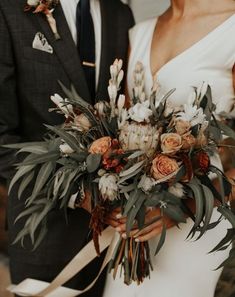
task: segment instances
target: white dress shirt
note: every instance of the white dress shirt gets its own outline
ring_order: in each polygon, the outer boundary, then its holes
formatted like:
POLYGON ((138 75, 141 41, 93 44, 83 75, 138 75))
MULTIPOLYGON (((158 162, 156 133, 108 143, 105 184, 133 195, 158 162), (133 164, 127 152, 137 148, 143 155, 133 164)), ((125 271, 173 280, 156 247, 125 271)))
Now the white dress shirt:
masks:
MULTIPOLYGON (((100 66, 101 50, 101 17, 100 4, 99 0, 90 0, 90 5, 91 13, 94 25, 96 49, 96 88, 98 84, 100 66)), ((75 43, 76 45, 77 43, 77 38, 76 17, 76 11, 79 0, 60 0, 67 22, 71 32, 72 37, 75 43)))

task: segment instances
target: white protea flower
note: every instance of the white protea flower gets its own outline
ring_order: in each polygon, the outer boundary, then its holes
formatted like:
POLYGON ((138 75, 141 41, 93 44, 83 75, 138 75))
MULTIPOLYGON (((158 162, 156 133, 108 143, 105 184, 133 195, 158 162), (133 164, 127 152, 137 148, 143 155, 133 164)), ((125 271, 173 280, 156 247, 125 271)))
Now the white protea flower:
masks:
POLYGON ((205 120, 206 116, 203 112, 203 109, 199 107, 199 108, 195 105, 189 104, 185 104, 184 107, 184 111, 180 112, 176 115, 178 119, 182 119, 181 120, 190 122, 192 127, 198 124, 202 124, 205 120))
POLYGON ((79 114, 81 115, 77 115, 74 119, 73 127, 79 131, 84 132, 88 131, 92 126, 91 122, 89 120, 84 114, 79 114))
POLYGON ((143 175, 141 178, 141 179, 138 185, 138 188, 142 189, 143 191, 147 193, 147 192, 151 191, 151 190, 155 184, 155 180, 153 178, 146 176, 148 175, 143 175))
POLYGON ((177 183, 174 185, 169 187, 168 191, 172 194, 179 198, 182 198, 183 197, 185 193, 184 192, 184 188, 182 184, 178 183, 177 183))
POLYGON ((99 189, 103 199, 113 201, 118 198, 118 178, 116 174, 105 174, 100 178, 99 183, 99 189))
POLYGON ((74 153, 74 150, 66 143, 64 143, 60 145, 59 148, 62 154, 67 155, 74 153))
POLYGON ((153 113, 151 109, 149 109, 149 101, 146 101, 142 103, 138 103, 134 105, 134 106, 129 109, 129 115, 132 120, 138 122, 138 123, 145 122, 149 122, 149 118, 151 117, 153 113))
POLYGON ((119 140, 121 146, 124 151, 133 150, 140 150, 144 152, 147 156, 152 156, 156 151, 157 146, 159 142, 160 132, 159 134, 158 128, 149 124, 145 124, 131 123, 127 122, 121 127, 120 131, 119 140))
POLYGON ((65 98, 65 99, 60 96, 61 95, 56 94, 53 96, 51 96, 51 99, 63 113, 65 116, 66 117, 71 116, 69 115, 73 114, 73 106, 70 104, 68 104, 68 99, 65 98))

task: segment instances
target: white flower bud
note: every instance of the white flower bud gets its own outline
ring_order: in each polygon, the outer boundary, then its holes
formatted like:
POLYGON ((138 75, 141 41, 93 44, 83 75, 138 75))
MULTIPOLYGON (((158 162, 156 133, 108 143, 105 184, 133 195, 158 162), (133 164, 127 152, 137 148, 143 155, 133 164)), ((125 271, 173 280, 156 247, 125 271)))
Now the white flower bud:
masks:
POLYGON ((141 178, 141 179, 139 183, 138 188, 141 188, 144 192, 148 192, 151 191, 151 190, 153 187, 155 183, 155 180, 154 179, 149 177, 145 175, 144 174, 141 178))
POLYGON ((123 61, 124 60, 120 59, 118 61, 118 70, 120 71, 122 69, 123 65, 123 61))
POLYGON ((36 7, 36 6, 40 4, 40 1, 38 0, 27 0, 27 4, 30 6, 36 7))
POLYGON ((64 114, 67 117, 73 113, 73 108, 71 104, 68 104, 68 99, 63 99, 60 95, 56 94, 53 96, 51 96, 51 99, 64 114))
POLYGON ((184 195, 184 188, 182 184, 178 183, 176 183, 176 184, 170 187, 169 187, 168 191, 172 194, 179 198, 182 198, 184 195))
POLYGON ((62 144, 59 146, 59 148, 61 152, 62 153, 66 155, 68 155, 74 153, 74 150, 66 143, 62 144))
POLYGON ((120 114, 125 104, 125 95, 119 95, 118 102, 117 103, 119 114, 120 114))
POLYGON ((118 75, 117 82, 117 83, 119 87, 124 77, 124 71, 122 70, 121 69, 118 75))
POLYGON ((110 84, 108 88, 108 92, 109 96, 112 101, 115 101, 117 96, 118 91, 116 85, 110 84))

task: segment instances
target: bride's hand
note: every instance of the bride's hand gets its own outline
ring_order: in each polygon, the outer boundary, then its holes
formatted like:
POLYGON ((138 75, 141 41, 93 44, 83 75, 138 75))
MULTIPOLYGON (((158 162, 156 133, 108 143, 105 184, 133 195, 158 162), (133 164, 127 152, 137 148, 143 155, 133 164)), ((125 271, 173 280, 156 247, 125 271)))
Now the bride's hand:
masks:
MULTIPOLYGON (((146 212, 145 221, 146 227, 141 230, 138 229, 136 225, 130 233, 130 237, 134 237, 135 238, 137 242, 142 242, 150 240, 150 239, 155 237, 160 234, 161 234, 163 226, 164 223, 167 229, 168 229, 174 226, 175 226, 175 222, 168 217, 166 216, 161 217, 161 213, 159 208, 155 208, 157 209, 153 209, 146 212), (158 218, 160 219, 156 221, 157 217, 158 218)), ((127 219, 123 218, 122 219, 118 219, 119 224, 115 224, 115 227, 117 231, 121 234, 123 238, 127 238, 126 231, 126 220, 127 219)))

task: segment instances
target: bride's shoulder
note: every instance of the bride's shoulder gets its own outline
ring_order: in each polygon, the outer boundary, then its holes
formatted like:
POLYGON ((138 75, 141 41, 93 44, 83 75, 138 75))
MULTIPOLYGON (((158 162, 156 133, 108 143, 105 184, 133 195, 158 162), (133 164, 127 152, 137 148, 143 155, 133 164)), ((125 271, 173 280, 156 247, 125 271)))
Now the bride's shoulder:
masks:
POLYGON ((134 27, 130 29, 129 33, 130 41, 133 41, 137 36, 142 35, 142 36, 147 33, 151 31, 155 26, 156 22, 158 18, 159 17, 155 17, 148 19, 144 21, 137 23, 134 27))

